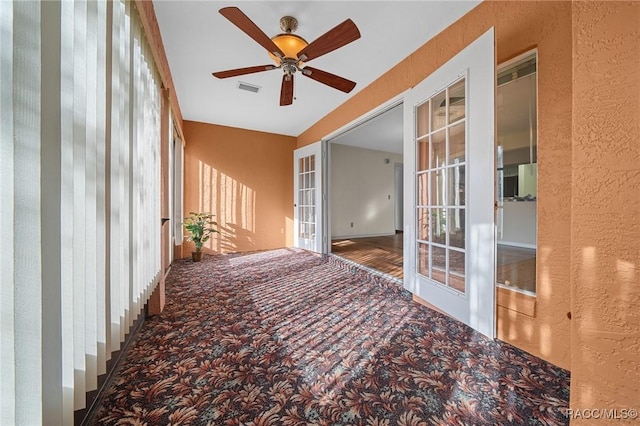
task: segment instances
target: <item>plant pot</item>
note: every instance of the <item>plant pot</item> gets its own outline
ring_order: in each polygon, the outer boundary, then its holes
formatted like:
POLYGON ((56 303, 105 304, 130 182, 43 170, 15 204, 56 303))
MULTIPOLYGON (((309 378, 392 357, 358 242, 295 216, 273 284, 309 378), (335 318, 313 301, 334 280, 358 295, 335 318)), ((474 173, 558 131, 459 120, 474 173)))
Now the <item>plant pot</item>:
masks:
POLYGON ((192 253, 192 258, 193 262, 197 262, 201 261, 203 256, 203 252, 201 251, 195 251, 193 252, 192 253))

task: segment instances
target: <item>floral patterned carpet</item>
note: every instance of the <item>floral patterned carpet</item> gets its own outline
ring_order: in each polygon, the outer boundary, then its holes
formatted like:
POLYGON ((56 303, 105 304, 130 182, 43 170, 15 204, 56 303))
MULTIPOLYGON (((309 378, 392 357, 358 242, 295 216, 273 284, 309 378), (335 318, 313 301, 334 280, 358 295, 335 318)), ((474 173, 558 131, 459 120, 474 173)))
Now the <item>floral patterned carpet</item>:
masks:
POLYGON ((569 373, 505 343, 488 339, 462 324, 416 303, 398 284, 354 268, 331 256, 327 260, 302 250, 284 249, 248 254, 206 256, 200 264, 185 260, 176 262, 167 280, 167 304, 163 313, 147 320, 135 339, 110 389, 106 392, 94 420, 98 425, 441 425, 569 424, 563 412, 569 401, 569 373))

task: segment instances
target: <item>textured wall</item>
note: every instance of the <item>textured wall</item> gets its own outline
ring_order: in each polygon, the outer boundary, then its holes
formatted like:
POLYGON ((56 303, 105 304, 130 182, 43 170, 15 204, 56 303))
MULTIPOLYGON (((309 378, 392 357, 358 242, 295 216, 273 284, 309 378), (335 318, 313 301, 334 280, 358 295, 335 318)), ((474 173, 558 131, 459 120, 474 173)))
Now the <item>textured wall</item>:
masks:
MULTIPOLYGON (((184 210, 185 216, 192 211, 209 211, 215 214, 221 231, 205 245, 205 251, 219 253, 267 249, 291 246, 293 230, 293 152, 296 142, 292 137, 189 121, 183 121, 186 142, 185 155, 184 210)), ((192 248, 186 247, 182 256, 188 256, 192 248)))
POLYGON ((423 46, 388 72, 299 136, 298 147, 314 142, 420 82, 465 46, 494 25, 496 32, 496 52, 498 64, 534 47, 538 48, 539 69, 538 78, 538 192, 538 289, 535 318, 502 307, 498 307, 498 337, 565 368, 570 368, 570 321, 567 317, 570 301, 571 188, 569 184, 571 172, 571 82, 572 63, 571 2, 491 2, 485 1, 423 46))
POLYGON ((640 408, 640 2, 575 2, 573 6, 573 112, 572 281, 572 377, 571 400, 573 408, 640 408))

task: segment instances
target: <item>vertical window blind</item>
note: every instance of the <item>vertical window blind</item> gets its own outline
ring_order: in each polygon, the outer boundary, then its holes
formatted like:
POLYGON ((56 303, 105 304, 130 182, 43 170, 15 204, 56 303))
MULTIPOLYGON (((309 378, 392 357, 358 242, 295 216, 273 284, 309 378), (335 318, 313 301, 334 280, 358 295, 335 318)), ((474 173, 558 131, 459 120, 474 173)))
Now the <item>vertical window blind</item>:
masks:
POLYGON ((2 91, 0 102, 0 133, 2 137, 0 151, 0 240, 2 251, 0 257, 0 363, 0 407, 2 415, 0 424, 40 424, 40 416, 32 410, 34 405, 41 406, 42 387, 33 385, 40 382, 42 374, 42 321, 39 308, 43 303, 40 285, 42 266, 40 254, 42 213, 40 203, 41 168, 40 163, 41 70, 40 57, 42 51, 39 34, 40 8, 36 2, 0 2, 0 86, 2 91), (38 31, 30 32, 21 29, 35 27, 38 31))
POLYGON ((95 390, 112 352, 116 351, 143 308, 161 274, 160 79, 133 4, 121 1, 0 2, 0 170, 0 387, 0 424, 73 424, 74 411, 85 408, 86 392, 95 390))

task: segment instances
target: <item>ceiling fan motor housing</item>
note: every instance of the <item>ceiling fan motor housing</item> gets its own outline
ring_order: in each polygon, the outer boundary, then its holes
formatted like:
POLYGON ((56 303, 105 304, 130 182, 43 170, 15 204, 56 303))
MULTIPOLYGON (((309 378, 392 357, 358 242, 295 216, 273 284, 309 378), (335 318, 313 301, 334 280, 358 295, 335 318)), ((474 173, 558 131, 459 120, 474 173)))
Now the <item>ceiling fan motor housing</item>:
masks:
POLYGON ((289 16, 285 16, 280 19, 280 29, 285 32, 288 33, 292 33, 296 31, 298 27, 298 22, 296 18, 289 16))

